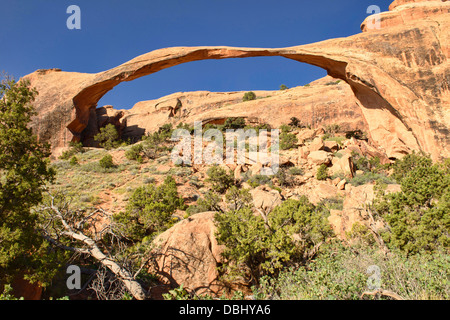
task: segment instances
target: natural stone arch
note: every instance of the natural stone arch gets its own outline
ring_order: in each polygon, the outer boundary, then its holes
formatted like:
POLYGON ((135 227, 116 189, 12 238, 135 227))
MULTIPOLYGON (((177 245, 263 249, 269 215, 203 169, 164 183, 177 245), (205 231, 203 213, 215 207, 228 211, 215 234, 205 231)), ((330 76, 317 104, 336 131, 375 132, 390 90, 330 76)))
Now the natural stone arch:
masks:
POLYGON ((91 114, 91 110, 97 106, 97 102, 108 92, 123 81, 131 81, 144 76, 150 75, 167 68, 188 62, 211 59, 242 58, 264 56, 278 56, 313 65, 325 69, 330 76, 344 80, 351 86, 362 107, 368 110, 384 109, 391 113, 391 121, 397 121, 396 129, 400 129, 409 136, 408 139, 409 145, 416 149, 418 148, 415 138, 409 133, 409 129, 397 112, 374 88, 368 81, 364 81, 346 71, 350 60, 342 56, 331 56, 323 52, 315 52, 304 47, 298 47, 276 49, 254 48, 219 47, 187 47, 160 49, 138 57, 115 68, 99 74, 92 80, 93 84, 86 87, 75 96, 73 100, 77 116, 67 127, 77 138, 87 125, 91 114))
MULTIPOLYGON (((449 31, 448 24, 449 2, 430 1, 424 6, 401 6, 390 12, 382 14, 381 30, 373 30, 345 38, 334 39, 307 45, 284 48, 193 47, 179 47, 156 50, 133 59, 113 69, 95 74, 86 74, 43 70, 27 76, 37 88, 40 93, 36 101, 37 109, 47 110, 50 103, 52 112, 39 114, 32 124, 40 138, 50 141, 53 147, 66 146, 70 140, 79 138, 88 124, 91 112, 103 95, 123 81, 130 81, 182 63, 210 59, 241 58, 263 56, 279 56, 306 63, 325 69, 330 76, 341 79, 349 84, 358 100, 369 127, 369 132, 374 142, 385 149, 388 155, 404 154, 414 149, 430 153, 434 159, 449 156, 448 107, 450 101, 449 54, 448 47, 449 31), (418 11, 426 13, 424 17, 404 19, 404 25, 398 23, 398 18, 418 11)), ((363 29, 368 24, 363 22, 363 29)))

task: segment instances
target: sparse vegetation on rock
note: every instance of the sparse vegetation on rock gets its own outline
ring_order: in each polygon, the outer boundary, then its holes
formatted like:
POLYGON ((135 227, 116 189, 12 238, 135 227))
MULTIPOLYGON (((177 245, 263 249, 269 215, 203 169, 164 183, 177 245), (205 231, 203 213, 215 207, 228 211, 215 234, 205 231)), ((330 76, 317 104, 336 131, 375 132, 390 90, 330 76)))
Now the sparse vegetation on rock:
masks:
POLYGON ((251 92, 246 92, 243 97, 243 100, 244 102, 247 101, 255 100, 256 98, 256 94, 254 92, 250 91, 251 92))

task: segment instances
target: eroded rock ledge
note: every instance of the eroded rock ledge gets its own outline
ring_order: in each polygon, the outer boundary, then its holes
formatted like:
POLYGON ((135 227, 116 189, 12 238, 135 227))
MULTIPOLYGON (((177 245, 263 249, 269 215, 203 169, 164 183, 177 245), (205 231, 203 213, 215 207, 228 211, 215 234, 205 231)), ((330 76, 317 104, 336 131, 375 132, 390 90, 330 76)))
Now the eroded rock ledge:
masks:
MULTIPOLYGON (((450 30, 450 2, 440 1, 401 1, 395 0, 388 13, 382 13, 381 29, 373 30, 345 38, 334 39, 306 45, 283 48, 192 47, 167 48, 153 51, 135 58, 110 70, 94 74, 64 72, 57 69, 38 71, 26 76, 39 93, 35 103, 39 114, 33 120, 32 126, 40 139, 51 142, 53 148, 66 147, 71 140, 82 140, 90 122, 96 115, 95 109, 99 100, 114 87, 124 81, 130 81, 182 63, 210 59, 241 58, 261 56, 280 56, 326 69, 330 76, 343 80, 349 85, 363 116, 373 143, 384 149, 389 157, 397 157, 413 150, 422 150, 431 154, 434 159, 449 156, 450 82, 449 48, 450 30)), ((367 24, 369 17, 361 26, 364 31, 367 24)))

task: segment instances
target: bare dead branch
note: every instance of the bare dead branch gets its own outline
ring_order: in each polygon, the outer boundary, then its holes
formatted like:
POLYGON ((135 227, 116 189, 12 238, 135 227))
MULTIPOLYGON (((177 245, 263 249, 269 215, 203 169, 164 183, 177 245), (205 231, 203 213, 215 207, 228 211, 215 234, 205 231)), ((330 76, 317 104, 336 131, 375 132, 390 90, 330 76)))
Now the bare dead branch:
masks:
POLYGON ((362 299, 365 297, 363 296, 369 295, 374 296, 374 297, 378 295, 385 296, 389 297, 395 300, 405 300, 404 298, 397 294, 391 291, 380 289, 372 291, 366 291, 361 294, 360 298, 362 299))

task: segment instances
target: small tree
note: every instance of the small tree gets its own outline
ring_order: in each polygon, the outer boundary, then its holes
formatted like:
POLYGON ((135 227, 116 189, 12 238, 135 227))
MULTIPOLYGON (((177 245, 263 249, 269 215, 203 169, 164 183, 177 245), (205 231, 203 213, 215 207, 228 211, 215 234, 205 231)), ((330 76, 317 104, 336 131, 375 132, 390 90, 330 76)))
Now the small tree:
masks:
POLYGON ((101 167, 106 169, 115 167, 112 156, 110 154, 106 154, 102 159, 100 159, 99 163, 100 167, 101 167))
POLYGON ((70 160, 70 164, 73 166, 77 165, 79 164, 78 159, 76 156, 73 156, 70 160))
POLYGON ((109 124, 104 127, 100 128, 100 132, 96 135, 94 136, 94 140, 100 142, 100 146, 103 147, 108 150, 114 148, 118 147, 120 144, 119 138, 119 134, 116 128, 113 124, 109 124))
POLYGON ((296 147, 297 143, 298 143, 298 139, 296 135, 288 132, 282 132, 279 136, 280 141, 279 146, 281 150, 287 150, 296 147))
POLYGON ((401 192, 388 194, 376 201, 376 209, 379 215, 388 223, 389 227, 383 235, 385 242, 391 247, 398 248, 408 254, 414 254, 424 251, 433 252, 443 248, 447 251, 450 245, 450 175, 446 169, 438 164, 430 165, 431 161, 428 157, 412 155, 397 162, 394 166, 394 173, 401 182, 401 192))
POLYGON ((214 165, 207 170, 208 178, 204 181, 211 183, 211 189, 216 192, 223 193, 231 187, 234 183, 234 177, 231 171, 228 172, 223 168, 217 165, 214 165))
POLYGON ((317 170, 316 177, 316 179, 321 180, 326 180, 328 177, 328 169, 327 165, 323 164, 322 165, 321 164, 317 170))
POLYGON ((280 89, 281 91, 289 89, 288 88, 286 85, 282 84, 281 86, 280 84, 280 89))
POLYGON ((119 224, 123 233, 130 239, 134 241, 141 241, 145 237, 152 236, 155 234, 163 231, 170 227, 172 223, 172 214, 178 209, 184 210, 186 208, 183 198, 178 195, 175 179, 169 175, 160 186, 155 186, 154 184, 150 184, 137 188, 133 193, 129 201, 125 211, 114 216, 115 222, 119 224))
POLYGON ((226 245, 223 253, 226 263, 222 268, 231 276, 242 276, 254 284, 257 284, 260 277, 266 275, 275 275, 284 267, 289 265, 302 264, 314 257, 319 247, 323 244, 325 240, 333 235, 326 216, 323 210, 315 207, 304 196, 297 200, 289 199, 267 214, 259 210, 260 215, 255 215, 247 201, 242 202, 238 210, 232 210, 224 212, 220 212, 215 215, 215 221, 217 228, 216 237, 219 243, 226 245))
POLYGON ((55 173, 49 166, 50 145, 40 142, 29 127, 32 116, 36 114, 32 104, 37 94, 35 90, 30 88, 29 83, 25 81, 17 82, 11 79, 5 79, 0 82, 0 282, 9 281, 19 273, 25 273, 27 278, 32 281, 37 280, 43 281, 43 283, 51 277, 55 269, 50 265, 52 254, 47 250, 48 244, 37 231, 38 227, 38 215, 31 209, 42 200, 42 193, 47 183, 53 180, 55 173))
POLYGON ((244 102, 247 101, 255 100, 256 98, 256 94, 254 92, 250 91, 251 92, 246 92, 243 97, 243 100, 244 102))

